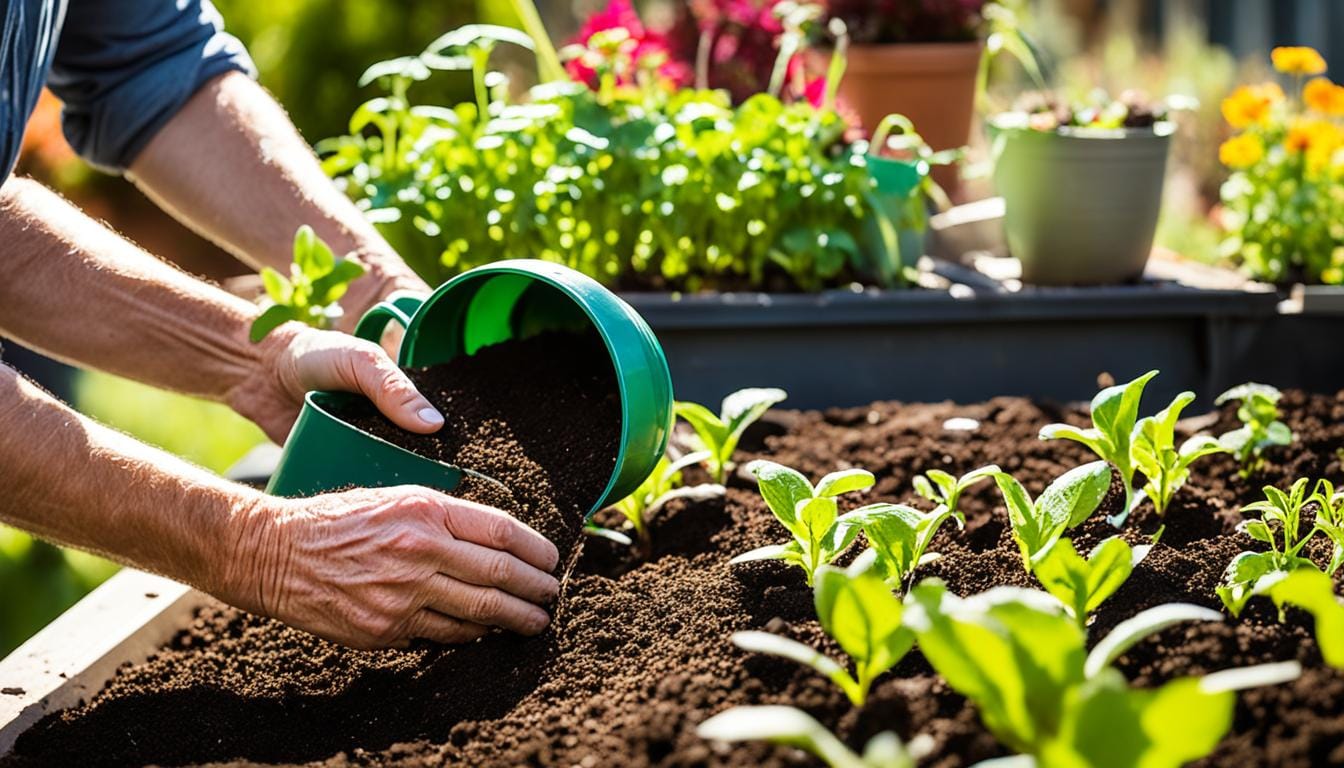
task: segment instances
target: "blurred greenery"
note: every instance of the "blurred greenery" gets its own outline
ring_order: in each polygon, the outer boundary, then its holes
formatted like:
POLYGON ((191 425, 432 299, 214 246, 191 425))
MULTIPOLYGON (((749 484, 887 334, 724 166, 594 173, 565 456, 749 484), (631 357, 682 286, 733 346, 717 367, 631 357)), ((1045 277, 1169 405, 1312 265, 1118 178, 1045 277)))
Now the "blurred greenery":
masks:
MULTIPOLYGON (((76 408, 102 422, 216 472, 224 471, 265 438, 259 429, 224 406, 160 390, 106 374, 82 372, 76 389, 76 408)), ((0 654, 1 658, 119 569, 116 565, 94 555, 52 546, 11 528, 0 526, 0 654)))

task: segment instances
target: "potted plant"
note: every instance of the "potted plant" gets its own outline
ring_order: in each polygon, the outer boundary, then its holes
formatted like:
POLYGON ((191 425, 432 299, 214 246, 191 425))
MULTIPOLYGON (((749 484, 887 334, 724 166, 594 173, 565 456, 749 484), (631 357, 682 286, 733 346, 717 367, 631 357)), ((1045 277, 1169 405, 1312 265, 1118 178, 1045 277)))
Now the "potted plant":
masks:
POLYGON ((876 194, 887 215, 895 223, 902 262, 910 266, 924 253, 930 204, 942 211, 950 206, 948 196, 931 174, 932 168, 951 165, 961 157, 961 149, 934 151, 906 116, 892 113, 878 123, 874 132, 867 161, 870 173, 876 185, 876 194))
POLYGON ((995 116, 990 123, 995 164, 994 181, 1006 205, 1005 226, 1010 252, 1021 261, 1023 282, 1044 285, 1099 285, 1131 282, 1142 275, 1151 249, 1160 209, 1170 140, 1175 128, 1161 107, 1151 106, 1138 94, 1128 93, 1115 101, 1098 93, 1083 105, 1070 105, 1050 94, 1028 94, 1016 110, 995 116))
POLYGON ((1344 146, 1344 88, 1319 75, 1325 70, 1325 61, 1310 48, 1278 48, 1272 53, 1275 69, 1296 79, 1290 98, 1276 82, 1240 86, 1222 102, 1222 115, 1236 134, 1220 146, 1219 158, 1232 174, 1221 190, 1223 206, 1221 220, 1226 236, 1222 246, 1223 254, 1237 261, 1253 278, 1272 283, 1301 282, 1336 286, 1344 283, 1344 234, 1338 223, 1344 219, 1344 188, 1340 184, 1344 163, 1340 151, 1344 146))

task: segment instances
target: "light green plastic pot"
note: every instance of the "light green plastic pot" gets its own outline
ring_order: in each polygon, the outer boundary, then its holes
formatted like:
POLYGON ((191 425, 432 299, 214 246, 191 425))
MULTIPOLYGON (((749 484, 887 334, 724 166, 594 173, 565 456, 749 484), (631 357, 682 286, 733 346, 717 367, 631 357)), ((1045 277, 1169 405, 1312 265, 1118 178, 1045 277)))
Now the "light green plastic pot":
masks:
MULTIPOLYGON (((397 363, 406 368, 441 364, 496 343, 525 338, 550 329, 598 333, 608 350, 620 391, 621 411, 620 438, 615 464, 606 488, 590 507, 590 514, 628 495, 647 477, 665 451, 673 418, 671 378, 663 351, 648 325, 629 305, 594 280, 563 265, 537 260, 508 260, 472 269, 443 284, 426 299, 400 294, 370 309, 355 328, 358 336, 378 342, 390 321, 405 328, 397 363)), ((302 496, 350 486, 385 486, 412 482, 450 492, 458 485, 465 470, 413 454, 339 420, 331 413, 331 405, 349 394, 316 392, 309 394, 267 490, 281 496, 302 496)))
POLYGON ((1094 285, 1130 282, 1142 275, 1151 250, 1160 211, 1167 160, 1173 125, 1160 122, 1155 128, 1107 130, 1065 128, 1053 133, 990 125, 995 155, 995 183, 1006 205, 1005 229, 1010 252, 1021 261, 1023 282, 1044 285, 1094 285))

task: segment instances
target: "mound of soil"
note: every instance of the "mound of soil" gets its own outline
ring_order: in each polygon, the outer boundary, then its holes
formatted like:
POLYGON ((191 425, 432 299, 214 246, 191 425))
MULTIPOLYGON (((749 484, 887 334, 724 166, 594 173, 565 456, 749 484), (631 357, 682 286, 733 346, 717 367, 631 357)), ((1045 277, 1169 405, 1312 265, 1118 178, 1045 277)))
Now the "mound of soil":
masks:
MULTIPOLYGON (((165 764, 250 761, 321 765, 628 766, 783 766, 816 764, 798 751, 759 744, 711 745, 695 737, 695 724, 730 705, 783 703, 803 707, 856 748, 881 730, 932 735, 936 751, 920 765, 954 768, 1005 753, 980 725, 975 709, 939 680, 916 650, 878 681, 865 708, 854 709, 832 684, 793 663, 741 652, 727 642, 732 630, 759 629, 782 633, 844 658, 819 628, 800 572, 772 562, 729 567, 731 555, 785 538, 750 483, 736 476, 723 499, 701 503, 672 502, 653 523, 654 554, 645 562, 605 540, 587 540, 546 635, 528 639, 499 634, 463 647, 368 653, 347 651, 270 622, 223 607, 208 607, 153 659, 122 670, 107 688, 81 707, 49 716, 20 740, 14 765, 165 764)), ((1001 398, 977 406, 882 404, 827 412, 774 412, 744 439, 741 459, 769 456, 813 476, 855 465, 875 472, 879 484, 852 504, 883 500, 917 503, 909 485, 914 474, 935 467, 959 473, 993 461, 1017 476, 1032 493, 1091 456, 1076 443, 1038 441, 1037 430, 1049 421, 1087 422, 1083 410, 1001 398), (975 431, 947 431, 943 425, 951 416, 977 419, 975 431)), ((1275 765, 1296 768, 1344 763, 1344 674, 1324 667, 1306 616, 1295 612, 1279 625, 1272 609, 1255 605, 1240 620, 1176 626, 1133 648, 1117 664, 1138 686, 1244 664, 1298 659, 1307 670, 1295 683, 1240 694, 1233 731, 1201 766, 1275 765)), ((1256 498, 1263 483, 1285 486, 1300 475, 1340 477, 1337 449, 1344 445, 1344 398, 1288 394, 1282 405, 1299 443, 1273 453, 1263 474, 1244 482, 1227 456, 1205 459, 1162 522, 1143 507, 1122 535, 1137 542, 1167 524, 1161 543, 1099 612, 1089 635, 1094 642, 1117 623, 1152 605, 1181 600, 1219 608, 1213 589, 1230 559, 1250 542, 1235 530, 1240 506, 1256 498)), ((946 526, 933 545, 945 557, 924 569, 964 595, 999 583, 1033 586, 1010 538, 1005 512, 991 482, 966 493, 967 530, 946 526)), ((1113 532, 1099 515, 1074 532, 1080 551, 1113 532)), ((1114 511, 1120 500, 1114 486, 1102 512, 1114 511)), ((1231 428, 1234 417, 1227 411, 1212 430, 1231 428)), ((1324 546, 1309 553, 1323 563, 1324 546)))

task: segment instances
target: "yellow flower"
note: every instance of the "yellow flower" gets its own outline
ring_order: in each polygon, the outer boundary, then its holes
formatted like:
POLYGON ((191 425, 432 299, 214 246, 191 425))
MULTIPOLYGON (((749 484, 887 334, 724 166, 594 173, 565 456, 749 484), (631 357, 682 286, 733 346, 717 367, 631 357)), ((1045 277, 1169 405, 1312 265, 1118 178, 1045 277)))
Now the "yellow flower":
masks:
POLYGON ((1293 121, 1284 142, 1287 150, 1297 152, 1311 150, 1332 152, 1341 142, 1340 129, 1329 121, 1317 119, 1299 119, 1293 121))
POLYGON ((1315 49, 1308 47, 1277 47, 1271 53, 1274 68, 1282 73, 1301 76, 1308 75, 1318 75, 1326 71, 1327 67, 1325 60, 1315 49))
POLYGON ((1273 107, 1284 99, 1283 90, 1276 83, 1266 83, 1259 85, 1240 86, 1222 102, 1222 113, 1226 121, 1234 128, 1241 129, 1253 125, 1266 123, 1271 115, 1273 107))
POLYGON ((1344 115, 1344 87, 1335 84, 1326 78, 1318 77, 1308 82, 1303 91, 1303 99, 1309 108, 1321 114, 1332 116, 1339 116, 1344 115))
POLYGON ((1258 162, 1264 156, 1264 148, 1260 139, 1252 134, 1242 134, 1229 139, 1220 146, 1219 155, 1221 162, 1228 167, 1236 169, 1244 169, 1258 162))

